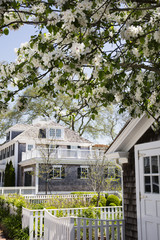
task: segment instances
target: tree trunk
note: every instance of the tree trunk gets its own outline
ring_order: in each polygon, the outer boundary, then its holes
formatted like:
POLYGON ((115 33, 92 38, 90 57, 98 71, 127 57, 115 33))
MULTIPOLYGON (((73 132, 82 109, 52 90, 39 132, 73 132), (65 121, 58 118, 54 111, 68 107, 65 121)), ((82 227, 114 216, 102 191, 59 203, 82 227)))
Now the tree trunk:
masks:
POLYGON ((96 207, 99 207, 100 193, 101 192, 98 192, 97 201, 96 207))

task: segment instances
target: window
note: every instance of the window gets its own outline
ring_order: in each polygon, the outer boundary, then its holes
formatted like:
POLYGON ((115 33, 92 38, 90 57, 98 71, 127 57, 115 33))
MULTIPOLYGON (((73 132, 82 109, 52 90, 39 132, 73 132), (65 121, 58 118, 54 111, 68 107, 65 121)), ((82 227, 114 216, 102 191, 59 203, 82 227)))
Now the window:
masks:
POLYGON ((33 145, 28 145, 28 149, 30 152, 33 148, 33 145))
POLYGON ((50 137, 55 137, 55 129, 50 129, 50 137))
POLYGON ((88 178, 89 168, 88 166, 80 166, 77 170, 77 174, 79 179, 87 179, 88 178))
POLYGON ((15 144, 14 144, 12 145, 11 146, 11 156, 14 156, 15 144))
POLYGON ((144 176, 144 192, 146 193, 159 194, 160 192, 160 156, 148 156, 143 158, 144 176))
POLYGON ((6 136, 6 141, 9 141, 10 139, 10 132, 8 132, 6 136))
POLYGON ((49 136, 53 138, 61 138, 62 137, 62 133, 61 129, 53 129, 51 128, 49 132, 49 136))
POLYGON ((65 168, 60 165, 57 165, 53 166, 53 178, 56 179, 60 179, 65 177, 65 168))
POLYGON ((46 129, 39 129, 39 138, 46 138, 46 129))

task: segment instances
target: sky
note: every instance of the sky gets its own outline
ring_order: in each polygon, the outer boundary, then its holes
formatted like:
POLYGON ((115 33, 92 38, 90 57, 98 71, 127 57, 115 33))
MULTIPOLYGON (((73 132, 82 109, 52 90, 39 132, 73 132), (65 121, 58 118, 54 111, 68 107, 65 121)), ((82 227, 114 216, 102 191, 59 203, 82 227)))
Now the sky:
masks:
POLYGON ((19 48, 21 43, 23 43, 27 41, 29 41, 31 34, 32 36, 35 32, 35 29, 31 26, 25 26, 21 28, 20 29, 15 31, 13 30, 9 32, 9 35, 4 35, 0 36, 0 61, 8 61, 10 62, 15 60, 16 59, 16 55, 14 51, 15 48, 19 48))

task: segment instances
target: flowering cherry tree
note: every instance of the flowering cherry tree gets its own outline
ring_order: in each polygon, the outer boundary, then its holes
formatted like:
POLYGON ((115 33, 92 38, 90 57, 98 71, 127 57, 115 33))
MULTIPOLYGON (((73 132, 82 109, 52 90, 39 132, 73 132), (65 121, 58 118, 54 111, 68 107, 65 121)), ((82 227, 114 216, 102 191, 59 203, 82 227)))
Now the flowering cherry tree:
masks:
MULTIPOLYGON (((20 97, 25 89, 30 86, 34 87, 39 86, 39 95, 44 96, 48 94, 54 98, 60 93, 68 94, 71 98, 80 99, 91 109, 92 115, 96 114, 95 106, 99 103, 106 106, 112 103, 117 103, 121 112, 128 110, 132 116, 138 116, 144 112, 152 116, 156 119, 159 113, 160 97, 160 60, 159 56, 160 46, 160 4, 158 0, 93 0, 45 0, 41 1, 37 0, 30 0, 10 1, 4 0, 1 5, 1 16, 0 20, 1 26, 1 34, 8 35, 10 30, 15 30, 26 24, 34 25, 38 31, 34 36, 31 36, 30 41, 22 44, 19 49, 16 49, 17 57, 16 61, 11 64, 0 64, 0 88, 1 108, 5 108, 7 103, 15 98, 18 93, 20 97)), ((20 104, 20 108, 27 103, 27 98, 22 95, 20 104)))

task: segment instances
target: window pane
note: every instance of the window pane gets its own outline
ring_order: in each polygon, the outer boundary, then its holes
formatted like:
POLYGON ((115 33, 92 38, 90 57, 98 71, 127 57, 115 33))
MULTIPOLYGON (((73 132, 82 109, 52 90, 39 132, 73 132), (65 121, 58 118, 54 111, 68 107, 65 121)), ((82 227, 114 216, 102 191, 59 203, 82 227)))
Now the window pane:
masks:
POLYGON ((144 173, 150 173, 150 158, 148 157, 144 157, 144 173))
POLYGON ((61 169, 58 167, 54 167, 54 178, 60 178, 61 176, 61 169))
POLYGON ((50 136, 55 137, 55 129, 50 129, 50 136))
POLYGON ((87 178, 88 176, 88 168, 81 168, 81 178, 87 178))
POLYGON ((152 169, 152 173, 158 173, 158 157, 156 156, 152 156, 151 159, 152 169))
POLYGON ((46 129, 39 129, 39 138, 46 138, 46 129))
POLYGON ((33 149, 33 145, 28 145, 28 149, 29 151, 33 149))
POLYGON ((56 137, 59 137, 60 139, 61 135, 61 129, 56 129, 56 137))
POLYGON ((152 183, 153 189, 153 193, 159 193, 159 181, 158 176, 152 176, 152 183))
POLYGON ((150 193, 151 191, 151 187, 150 176, 146 176, 144 177, 145 183, 145 191, 146 193, 150 193))

